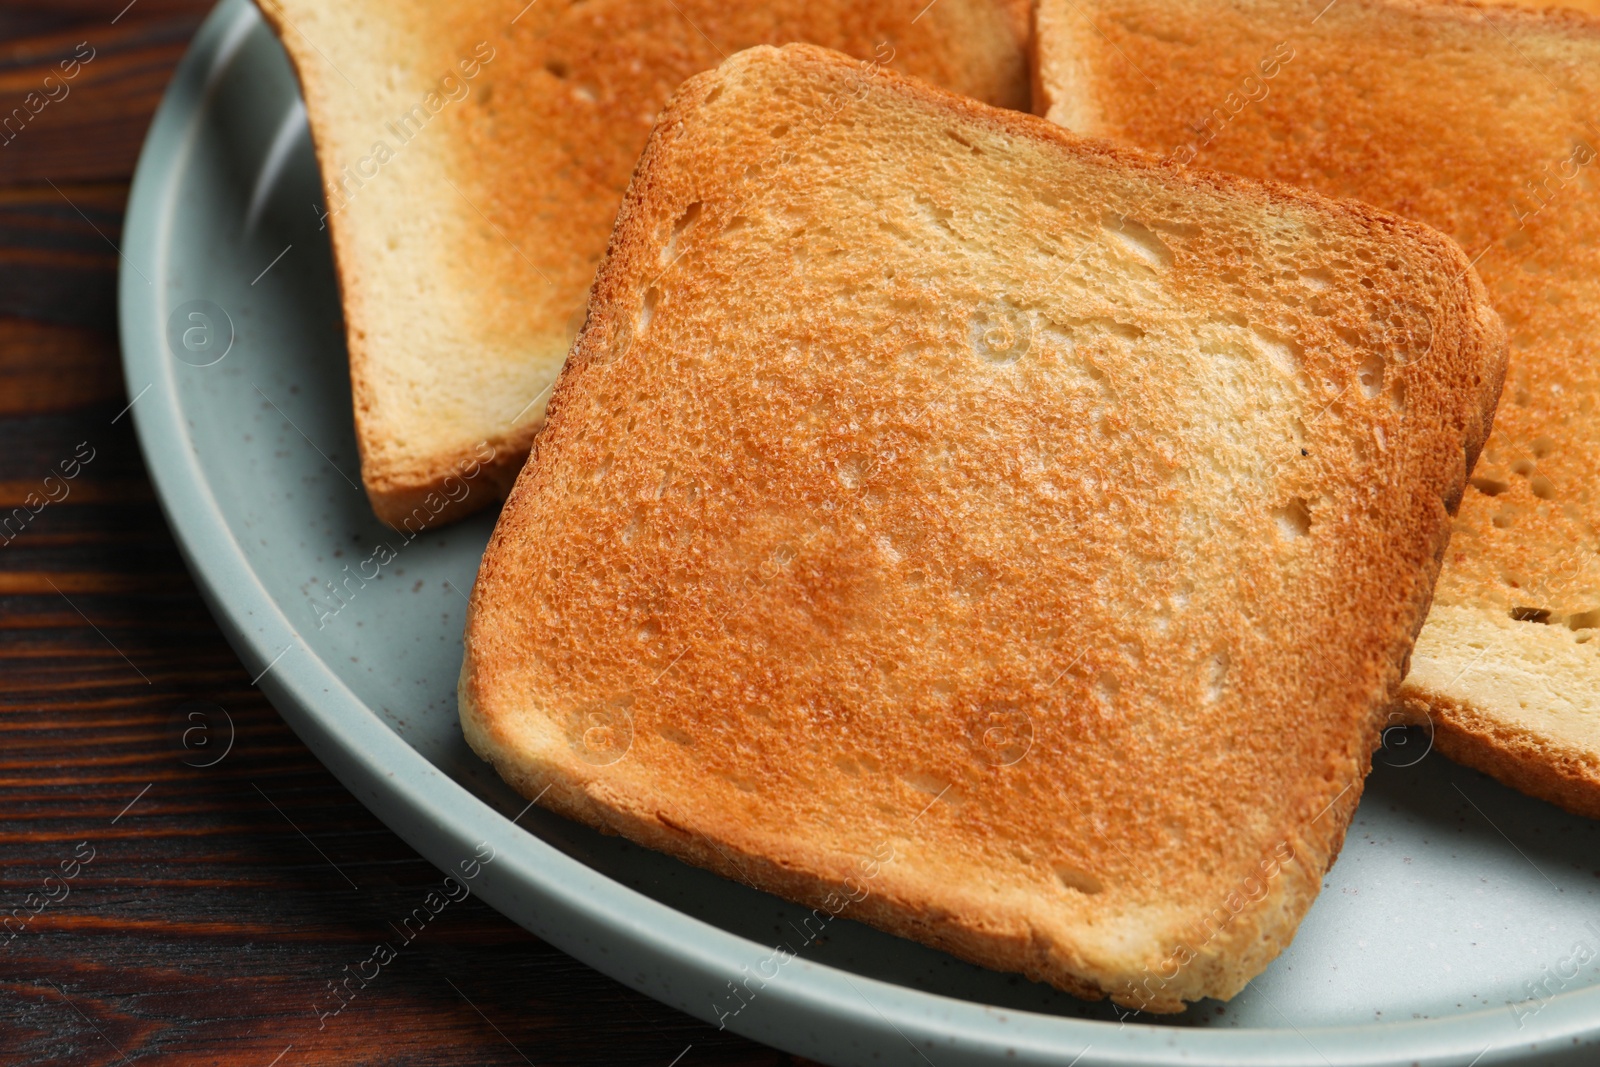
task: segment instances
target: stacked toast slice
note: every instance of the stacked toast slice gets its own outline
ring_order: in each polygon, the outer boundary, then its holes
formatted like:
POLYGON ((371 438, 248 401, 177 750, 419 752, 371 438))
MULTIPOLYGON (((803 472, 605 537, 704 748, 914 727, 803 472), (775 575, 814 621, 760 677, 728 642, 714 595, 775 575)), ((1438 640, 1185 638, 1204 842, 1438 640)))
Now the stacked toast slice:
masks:
POLYGON ((1157 1011, 1236 992, 1286 945, 1344 838, 1387 704, 1399 683, 1501 382, 1505 335, 1465 255, 1437 232, 1355 202, 1172 166, 810 46, 747 50, 686 83, 663 113, 634 176, 545 429, 500 518, 472 599, 460 693, 466 737, 515 787, 559 811, 737 879, 1079 993, 1157 1011))
POLYGON ((1042 0, 1037 13, 1036 107, 1082 134, 1122 138, 1181 163, 1291 182, 1337 196, 1355 197, 1438 227, 1468 250, 1510 332, 1512 355, 1496 426, 1463 503, 1431 616, 1419 639, 1404 695, 1410 716, 1433 725, 1441 751, 1590 818, 1600 816, 1600 482, 1600 367, 1595 348, 1600 306, 1600 21, 1569 10, 1540 12, 1397 0, 1042 0))
POLYGON ((510 0, 504 2, 262 0, 299 74, 325 184, 326 210, 343 295, 363 483, 380 519, 415 532, 498 501, 523 463, 553 382, 583 317, 589 285, 635 162, 662 104, 683 79, 752 44, 807 40, 839 49, 875 65, 890 65, 999 106, 1027 108, 1027 0, 886 0, 869 5, 813 0, 728 5, 700 0, 510 0))

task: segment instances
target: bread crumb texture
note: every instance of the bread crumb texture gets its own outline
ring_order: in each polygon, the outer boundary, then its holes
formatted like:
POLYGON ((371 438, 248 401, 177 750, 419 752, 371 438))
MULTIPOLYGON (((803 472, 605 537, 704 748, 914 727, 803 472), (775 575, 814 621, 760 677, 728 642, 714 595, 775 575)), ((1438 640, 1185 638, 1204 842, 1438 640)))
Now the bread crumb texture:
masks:
POLYGON ((490 3, 402 0, 348 4, 319 0, 263 0, 300 77, 322 175, 344 305, 363 480, 378 516, 397 526, 467 458, 486 445, 497 453, 486 478, 433 522, 447 521, 499 500, 524 461, 559 369, 583 320, 589 287, 635 164, 661 107, 683 79, 752 44, 813 41, 1004 107, 1028 108, 1027 0, 942 0, 919 18, 927 0, 878 0, 869 4, 787 0, 742 5, 693 0, 512 0, 490 3))
POLYGON ((1364 207, 1221 176, 1191 176, 1021 114, 988 108, 821 49, 748 50, 684 86, 655 131, 622 210, 588 320, 552 400, 550 421, 501 518, 473 595, 460 707, 468 740, 515 785, 559 811, 819 908, 844 893, 848 915, 983 963, 1153 1011, 1236 992, 1286 945, 1340 845, 1389 696, 1423 615, 1469 455, 1487 431, 1504 343, 1462 254, 1436 233, 1364 207))
POLYGON ((1542 12, 1401 0, 1343 0, 1312 20, 1323 4, 1293 0, 1231 0, 1206 4, 1160 0, 1044 0, 1039 12, 1039 109, 1075 129, 1120 138, 1201 166, 1300 184, 1329 194, 1358 198, 1439 228, 1471 255, 1510 334, 1511 357, 1495 425, 1466 491, 1431 617, 1418 642, 1405 697, 1414 716, 1434 719, 1443 750, 1524 790, 1591 817, 1600 817, 1600 538, 1600 426, 1595 417, 1600 377, 1595 345, 1600 283, 1600 133, 1594 122, 1600 94, 1600 21, 1571 10, 1542 12))

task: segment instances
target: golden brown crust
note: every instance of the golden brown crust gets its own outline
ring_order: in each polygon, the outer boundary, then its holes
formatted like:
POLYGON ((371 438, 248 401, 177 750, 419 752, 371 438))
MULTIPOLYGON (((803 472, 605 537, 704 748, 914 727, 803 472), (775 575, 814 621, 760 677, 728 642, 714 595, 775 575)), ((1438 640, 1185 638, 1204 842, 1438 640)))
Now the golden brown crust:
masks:
POLYGON ((1543 12, 1577 11, 1591 16, 1600 15, 1600 0, 1482 0, 1485 6, 1493 4, 1516 7, 1543 12))
MULTIPOLYGON (((936 8, 911 0, 863 5, 796 0, 730 5, 703 0, 561 0, 538 4, 396 0, 343 6, 322 0, 264 0, 262 8, 285 44, 303 88, 324 185, 345 315, 362 478, 379 518, 414 515, 416 502, 441 492, 461 456, 486 441, 514 468, 542 423, 544 399, 581 321, 589 286, 622 193, 656 113, 679 81, 754 43, 812 40, 925 77, 994 103, 1027 108, 1027 0, 942 0, 936 8)), ((498 500, 493 480, 434 520, 447 521, 498 500)))
POLYGON ((1408 699, 1434 705, 1442 750, 1532 794, 1587 814, 1600 810, 1600 786, 1593 769, 1600 756, 1600 646, 1590 642, 1600 621, 1600 499, 1588 490, 1600 476, 1600 432, 1589 413, 1600 397, 1591 350, 1600 293, 1600 202, 1594 195, 1600 135, 1592 106, 1600 97, 1600 20, 1574 10, 1532 11, 1422 0, 1344 0, 1313 23, 1308 5, 1279 0, 1202 4, 1148 0, 1042 0, 1036 66, 1042 88, 1035 107, 1056 106, 1059 119, 1207 166, 1365 199, 1440 228, 1470 252, 1514 339, 1503 401, 1458 516, 1449 558, 1435 595, 1438 608, 1419 639, 1408 699))
MULTIPOLYGON (((548 776, 531 771, 525 763, 499 754, 506 742, 494 734, 473 702, 467 672, 463 672, 460 696, 462 720, 473 749, 491 761, 504 779, 525 797, 540 797, 540 804, 568 817, 712 871, 718 875, 813 908, 817 915, 841 915, 937 948, 980 965, 1018 972, 1088 1000, 1103 1000, 1107 994, 1099 985, 1047 965, 1025 930, 973 928, 970 924, 928 908, 923 900, 893 898, 882 892, 871 892, 841 909, 839 897, 855 894, 845 881, 864 881, 868 871, 846 863, 822 870, 802 869, 738 847, 674 820, 670 812, 642 810, 622 797, 609 797, 601 790, 546 789, 548 776)), ((1151 1002, 1128 1004, 1154 1011, 1181 1010, 1181 1003, 1151 1002)), ((814 930, 809 921, 801 936, 802 940, 814 930)))
POLYGON ((625 198, 584 326, 551 401, 547 425, 501 516, 473 593, 460 693, 465 737, 518 789, 559 811, 821 909, 855 894, 848 914, 976 961, 1157 1012, 1236 992, 1286 945, 1344 839, 1384 708, 1424 614, 1470 450, 1487 432, 1505 340, 1462 253, 1439 234, 1365 206, 1218 174, 1193 173, 799 45, 749 51, 686 83, 662 115, 625 198), (1363 270, 1431 310, 1430 339, 1359 381, 1358 351, 1338 334, 1391 305, 1357 282, 1363 270))
POLYGON ((1600 760, 1593 752, 1552 746, 1526 731, 1508 728, 1506 724, 1472 706, 1450 702, 1448 698, 1433 696, 1424 699, 1415 692, 1403 693, 1396 709, 1412 724, 1428 728, 1432 733, 1434 747, 1451 759, 1488 774, 1504 784, 1557 805, 1575 815, 1600 819, 1600 760))

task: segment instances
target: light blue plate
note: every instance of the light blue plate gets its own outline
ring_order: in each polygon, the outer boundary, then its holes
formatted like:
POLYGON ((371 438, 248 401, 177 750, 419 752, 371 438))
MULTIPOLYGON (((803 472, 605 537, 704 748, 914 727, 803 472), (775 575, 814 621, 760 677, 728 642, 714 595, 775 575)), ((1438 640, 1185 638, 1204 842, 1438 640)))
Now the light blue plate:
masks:
POLYGON ((841 920, 765 983, 740 1011, 728 988, 746 973, 773 974, 772 950, 800 925, 799 908, 531 809, 463 744, 454 703, 466 598, 494 518, 486 515, 408 543, 373 519, 359 484, 340 311, 303 107, 283 51, 246 0, 225 0, 206 22, 159 110, 139 166, 128 216, 120 294, 126 380, 146 461, 183 553, 223 630, 283 717, 356 796, 421 852, 520 924, 615 978, 696 1016, 803 1055, 838 1064, 1306 1065, 1600 1064, 1600 827, 1523 798, 1425 751, 1425 737, 1383 752, 1337 867, 1291 948, 1231 1004, 1202 1003, 1178 1018, 1117 1020, 1114 1012, 841 920), (374 579, 367 561, 382 541, 399 553, 374 579))

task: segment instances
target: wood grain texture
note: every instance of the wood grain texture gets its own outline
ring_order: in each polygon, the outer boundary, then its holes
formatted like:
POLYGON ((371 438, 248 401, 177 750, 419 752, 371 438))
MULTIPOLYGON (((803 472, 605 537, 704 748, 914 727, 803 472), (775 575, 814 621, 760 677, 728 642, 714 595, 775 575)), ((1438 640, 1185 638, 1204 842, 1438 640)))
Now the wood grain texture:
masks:
POLYGON ((65 98, 52 103, 0 151, 0 924, 0 1062, 8 1065, 215 1064, 656 1064, 779 1064, 799 1061, 715 1030, 626 989, 526 933, 474 899, 450 905, 338 1015, 319 1020, 330 984, 392 934, 389 922, 415 908, 443 876, 385 828, 323 769, 258 693, 205 609, 181 562, 138 457, 116 355, 114 289, 121 214, 138 146, 170 72, 209 4, 204 0, 58 0, 50 5, 0 3, 0 117, 82 40, 97 50, 65 98), (72 480, 60 479, 61 464, 89 454, 72 480), (232 721, 234 745, 215 760, 232 721))

